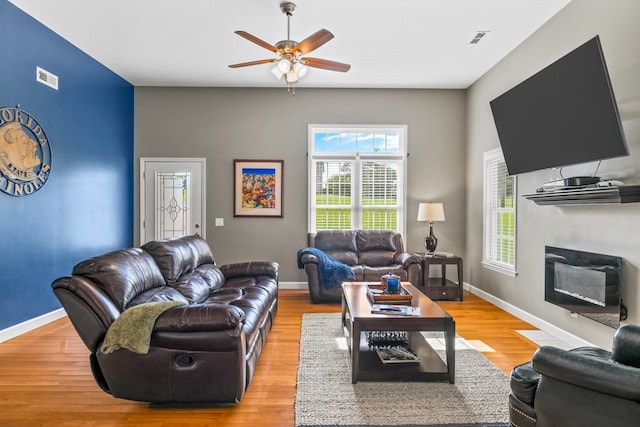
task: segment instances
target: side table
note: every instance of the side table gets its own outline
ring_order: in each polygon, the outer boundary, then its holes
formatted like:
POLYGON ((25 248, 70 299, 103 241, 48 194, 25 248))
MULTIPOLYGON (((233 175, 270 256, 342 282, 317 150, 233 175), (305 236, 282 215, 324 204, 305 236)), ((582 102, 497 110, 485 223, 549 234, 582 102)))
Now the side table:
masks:
POLYGON ((424 293, 432 300, 463 300, 463 261, 461 257, 457 256, 440 256, 424 254, 418 254, 422 257, 423 280, 424 293), (446 278, 446 269, 447 265, 453 265, 457 266, 457 283, 446 278), (441 265, 441 278, 430 278, 430 265, 441 265))

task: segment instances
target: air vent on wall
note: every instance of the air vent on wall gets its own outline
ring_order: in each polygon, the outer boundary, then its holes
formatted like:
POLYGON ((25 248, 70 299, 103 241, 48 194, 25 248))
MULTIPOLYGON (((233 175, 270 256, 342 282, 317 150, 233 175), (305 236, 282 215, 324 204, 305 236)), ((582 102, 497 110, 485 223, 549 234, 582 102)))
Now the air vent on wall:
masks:
POLYGON ((481 39, 485 36, 488 31, 478 31, 471 41, 470 40, 470 44, 475 44, 479 43, 481 39))
POLYGON ((58 76, 50 72, 39 67, 36 67, 36 80, 41 83, 46 85, 58 91, 58 76))

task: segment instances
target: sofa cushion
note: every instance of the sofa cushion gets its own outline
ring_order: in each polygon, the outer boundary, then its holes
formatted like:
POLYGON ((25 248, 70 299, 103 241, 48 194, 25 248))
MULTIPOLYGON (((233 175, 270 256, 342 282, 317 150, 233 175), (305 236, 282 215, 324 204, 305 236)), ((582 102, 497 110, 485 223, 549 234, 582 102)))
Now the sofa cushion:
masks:
POLYGON ((373 267, 388 266, 392 264, 394 260, 395 252, 384 251, 380 250, 366 250, 359 253, 359 263, 364 265, 373 267))
POLYGON ((342 263, 352 266, 358 264, 358 258, 356 240, 356 231, 352 230, 324 230, 318 232, 315 237, 313 246, 321 250, 334 259, 342 263))
POLYGON ((205 264, 215 264, 214 258, 211 249, 206 241, 199 236, 195 235, 188 235, 177 238, 181 241, 190 247, 192 251, 196 267, 205 264))
POLYGON ((211 292, 214 292, 219 289, 224 285, 224 276, 218 267, 214 265, 209 264, 198 267, 194 270, 179 277, 173 286, 177 290, 186 297, 190 303, 199 303, 205 300, 211 292))
MULTIPOLYGON (((355 276, 355 281, 364 281, 365 270, 365 266, 361 265, 354 265, 356 266, 352 266, 352 270, 355 276)), ((338 288, 336 289, 340 289, 342 288, 338 288)))
POLYGON ((243 295, 242 289, 225 287, 209 294, 205 302, 207 304, 215 303, 226 304, 242 299, 243 295))
POLYGON ((207 284, 209 288, 209 292, 212 292, 223 287, 225 283, 225 277, 221 270, 218 266, 211 264, 200 265, 200 266, 196 268, 195 273, 203 278, 207 284))
POLYGON ((366 251, 387 251, 395 253, 397 250, 394 239, 395 232, 386 230, 360 230, 357 232, 356 241, 357 249, 359 252, 366 251))
POLYGON ((209 303, 182 307, 178 307, 162 314, 157 320, 154 328, 154 332, 175 332, 186 331, 190 332, 201 331, 227 330, 241 326, 244 320, 245 316, 244 312, 238 308, 228 304, 209 303))
POLYGON ((129 302, 125 308, 129 308, 138 305, 152 302, 175 301, 180 301, 185 303, 189 303, 189 300, 181 293, 175 289, 168 286, 162 286, 147 290, 139 294, 129 302))
POLYGON ((277 298, 277 285, 272 280, 265 276, 259 276, 255 277, 241 277, 228 279, 223 290, 228 291, 236 290, 240 292, 241 297, 228 303, 237 307, 244 311, 246 317, 244 326, 247 339, 248 346, 253 344, 257 336, 258 329, 265 319, 269 314, 269 309, 273 303, 277 298))
POLYGON ((210 290, 209 286, 202 276, 195 271, 180 276, 173 287, 181 293, 191 303, 198 303, 202 301, 210 294, 210 290))
POLYGON ((381 230, 360 230, 357 234, 356 241, 359 257, 359 264, 363 264, 369 266, 388 266, 392 264, 397 250, 394 240, 395 233, 391 231, 381 230))
POLYGON ((179 240, 171 239, 159 240, 149 242, 141 247, 142 249, 149 253, 155 260, 167 284, 173 286, 179 277, 195 268, 195 261, 193 258, 193 253, 190 247, 179 240))
POLYGON ((141 247, 142 249, 149 253, 155 260, 167 284, 173 286, 181 276, 192 271, 202 264, 214 264, 213 254, 206 242, 201 238, 197 236, 183 236, 180 237, 154 241, 149 242, 141 247))
POLYGON ((96 282, 103 291, 107 293, 121 311, 138 295, 148 290, 165 285, 163 277, 154 260, 149 254, 138 248, 129 248, 116 251, 80 262, 73 269, 72 274, 86 277, 96 282))

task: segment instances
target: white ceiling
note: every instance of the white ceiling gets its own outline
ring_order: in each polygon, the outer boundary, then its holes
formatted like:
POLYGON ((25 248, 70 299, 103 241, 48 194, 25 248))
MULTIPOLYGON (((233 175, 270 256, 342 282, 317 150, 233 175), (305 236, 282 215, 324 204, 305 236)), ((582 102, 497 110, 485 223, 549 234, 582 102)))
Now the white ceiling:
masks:
MULTIPOLYGON (((297 8, 291 19, 291 39, 300 41, 321 28, 330 30, 336 37, 313 52, 310 56, 352 64, 351 71, 344 73, 311 68, 298 87, 373 88, 467 88, 567 4, 569 0, 295 0, 297 8), (478 31, 490 31, 477 45, 469 43, 478 31)), ((15 5, 136 86, 280 87, 285 84, 270 73, 271 64, 234 69, 228 68, 229 64, 272 58, 273 53, 234 34, 234 30, 244 30, 272 44, 287 37, 287 18, 280 10, 278 0, 9 0, 15 5)))

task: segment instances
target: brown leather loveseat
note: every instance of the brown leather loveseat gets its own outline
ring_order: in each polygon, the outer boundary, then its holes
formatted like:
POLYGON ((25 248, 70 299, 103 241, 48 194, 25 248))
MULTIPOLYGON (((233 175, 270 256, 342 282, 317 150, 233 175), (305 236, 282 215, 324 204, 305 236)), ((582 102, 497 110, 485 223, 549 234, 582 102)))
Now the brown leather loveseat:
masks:
POLYGON ((59 278, 52 285, 55 294, 63 306, 76 330, 90 351, 90 364, 94 378, 103 390, 119 398, 158 403, 234 403, 240 401, 250 381, 277 312, 278 264, 274 262, 250 262, 216 266, 207 242, 195 235, 176 238, 149 242, 140 248, 123 249, 89 259, 76 265, 71 276, 59 278), (116 320, 135 312, 144 319, 146 308, 172 305, 151 321, 150 342, 147 338, 148 351, 144 353, 126 346, 105 350, 105 335, 116 320))
MULTIPOLYGON (((379 282, 382 276, 389 273, 399 276, 402 281, 408 281, 417 286, 421 285, 422 275, 421 258, 415 254, 405 252, 402 235, 393 231, 383 230, 324 230, 316 233, 308 233, 308 247, 320 249, 330 257, 350 267, 355 276, 355 281, 364 281, 379 282)), ((339 302, 341 298, 341 286, 328 288, 321 283, 319 272, 318 258, 311 254, 306 254, 301 257, 300 262, 306 273, 311 301, 315 303, 324 302, 339 302)))

